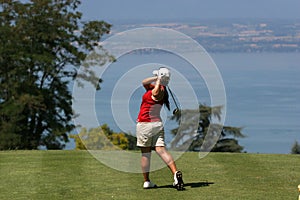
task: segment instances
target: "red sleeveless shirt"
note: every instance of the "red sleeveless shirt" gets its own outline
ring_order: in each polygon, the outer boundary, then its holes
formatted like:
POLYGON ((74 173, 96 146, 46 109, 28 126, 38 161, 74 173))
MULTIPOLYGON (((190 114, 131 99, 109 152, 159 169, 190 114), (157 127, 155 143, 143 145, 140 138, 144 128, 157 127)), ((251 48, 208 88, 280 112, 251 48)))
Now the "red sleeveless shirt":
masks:
POLYGON ((155 122, 162 121, 160 116, 160 112, 163 104, 163 100, 157 101, 153 100, 152 97, 152 89, 148 89, 145 93, 142 98, 142 102, 140 108, 140 113, 139 111, 137 122, 155 122))

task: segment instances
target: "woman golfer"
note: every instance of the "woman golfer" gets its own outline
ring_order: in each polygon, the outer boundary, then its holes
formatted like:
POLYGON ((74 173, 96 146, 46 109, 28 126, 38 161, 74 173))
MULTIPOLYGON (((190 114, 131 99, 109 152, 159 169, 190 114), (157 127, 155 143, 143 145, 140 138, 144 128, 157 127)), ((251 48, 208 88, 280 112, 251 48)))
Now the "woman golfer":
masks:
POLYGON ((157 71, 154 72, 156 76, 147 78, 142 81, 142 83, 146 91, 143 96, 137 121, 136 130, 137 142, 137 146, 140 147, 142 153, 141 164, 142 171, 144 179, 143 187, 146 189, 158 187, 154 183, 150 181, 149 176, 151 155, 151 151, 153 148, 160 157, 167 165, 171 171, 174 177, 174 181, 173 186, 177 188, 177 190, 183 190, 184 185, 182 178, 182 172, 177 170, 176 165, 173 158, 165 148, 164 135, 164 129, 162 121, 160 116, 160 112, 163 105, 164 105, 170 110, 169 100, 168 99, 168 93, 166 87, 170 79, 170 71, 166 68, 161 68, 157 71))

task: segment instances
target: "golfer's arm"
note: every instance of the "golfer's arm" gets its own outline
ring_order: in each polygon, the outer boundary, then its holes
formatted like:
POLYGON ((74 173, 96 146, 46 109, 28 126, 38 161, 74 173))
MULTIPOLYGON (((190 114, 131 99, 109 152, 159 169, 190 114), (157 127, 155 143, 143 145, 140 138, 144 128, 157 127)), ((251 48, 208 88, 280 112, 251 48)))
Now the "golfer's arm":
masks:
POLYGON ((160 78, 156 77, 151 77, 144 79, 142 82, 143 86, 148 90, 152 85, 153 89, 151 87, 152 91, 152 96, 155 98, 159 95, 160 91, 160 78), (150 84, 152 83, 155 82, 155 85, 150 84))
POLYGON ((160 78, 157 78, 155 86, 152 90, 152 94, 154 98, 155 96, 155 98, 159 95, 160 91, 160 78))
POLYGON ((146 86, 156 81, 157 79, 157 77, 148 77, 150 78, 145 78, 142 82, 143 86, 146 86))

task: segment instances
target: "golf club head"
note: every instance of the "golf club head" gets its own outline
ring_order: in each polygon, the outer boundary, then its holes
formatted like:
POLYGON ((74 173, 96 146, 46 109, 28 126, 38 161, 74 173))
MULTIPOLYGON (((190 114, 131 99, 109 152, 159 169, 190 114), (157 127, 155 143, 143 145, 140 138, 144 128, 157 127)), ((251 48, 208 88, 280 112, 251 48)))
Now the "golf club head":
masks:
POLYGON ((177 108, 173 110, 173 115, 180 115, 180 109, 177 108))

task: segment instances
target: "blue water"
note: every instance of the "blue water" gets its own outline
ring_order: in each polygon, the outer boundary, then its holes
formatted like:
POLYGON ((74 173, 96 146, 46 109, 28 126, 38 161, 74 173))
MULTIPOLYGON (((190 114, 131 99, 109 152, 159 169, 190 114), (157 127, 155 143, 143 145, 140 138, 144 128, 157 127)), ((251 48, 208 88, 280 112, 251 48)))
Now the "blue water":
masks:
MULTIPOLYGON (((299 121, 300 117, 300 53, 262 53, 258 54, 236 53, 221 53, 219 54, 210 54, 217 66, 222 76, 226 92, 227 101, 226 102, 227 109, 225 125, 232 126, 243 127, 243 132, 247 137, 239 140, 245 151, 253 153, 289 153, 294 142, 296 141, 300 142, 300 125, 299 121)), ((145 90, 140 86, 136 86, 134 91, 130 95, 129 100, 121 99, 117 99, 127 107, 130 117, 122 122, 127 124, 126 130, 120 129, 120 123, 115 121, 115 118, 112 113, 111 102, 114 87, 124 74, 128 75, 134 67, 149 63, 156 63, 171 66, 184 76, 192 86, 199 102, 210 105, 210 96, 206 85, 201 76, 194 71, 190 65, 183 59, 171 54, 161 53, 154 53, 145 55, 129 54, 119 58, 117 62, 109 66, 101 78, 105 81, 101 84, 101 90, 96 93, 96 114, 100 125, 106 123, 115 131, 124 131, 134 133, 135 129, 134 124, 137 115, 141 100, 141 96, 145 90)), ((168 132, 177 125, 168 119, 172 112, 165 111, 163 112, 166 122, 167 142, 171 141, 172 137, 168 132)), ((146 66, 149 73, 137 77, 133 72, 131 79, 135 79, 139 82, 144 78, 151 75, 152 69, 157 67, 153 64, 146 66)), ((180 87, 181 83, 176 84, 176 80, 172 79, 170 85, 174 91, 185 91, 185 89, 180 87)), ((130 87, 130 83, 126 81, 122 83, 123 87, 130 87)), ((124 113, 119 113, 114 110, 114 114, 120 115, 124 113)), ((190 93, 182 95, 189 97, 190 93)), ((71 148, 72 144, 67 145, 71 148)), ((180 105, 183 107, 187 105, 180 105)))
POLYGON ((265 53, 261 54, 222 54, 212 55, 221 72, 226 88, 228 110, 225 124, 245 127, 243 131, 248 137, 244 139, 240 139, 240 143, 244 146, 246 151, 250 152, 269 153, 289 153, 293 144, 296 140, 300 142, 300 125, 299 121, 300 117, 300 54, 270 54, 265 53))

